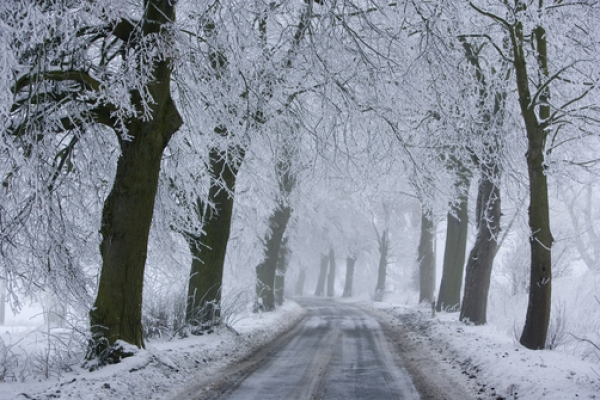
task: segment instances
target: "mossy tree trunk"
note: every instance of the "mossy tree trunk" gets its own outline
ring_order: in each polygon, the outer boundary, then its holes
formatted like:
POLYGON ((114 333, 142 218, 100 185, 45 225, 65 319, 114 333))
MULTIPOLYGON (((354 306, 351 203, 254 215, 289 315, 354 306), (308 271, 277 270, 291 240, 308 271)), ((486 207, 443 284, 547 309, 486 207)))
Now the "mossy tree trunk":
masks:
POLYGON ((196 216, 202 223, 202 233, 198 235, 184 233, 192 255, 192 261, 188 286, 188 294, 186 306, 186 322, 193 326, 212 325, 219 322, 220 312, 221 287, 227 247, 232 219, 236 178, 244 156, 244 151, 237 151, 241 155, 231 160, 228 155, 236 152, 230 151, 223 151, 213 148, 209 154, 209 163, 210 185, 207 202, 197 199, 196 216))
POLYGON ((321 259, 320 264, 319 275, 317 284, 315 292, 315 296, 323 297, 325 294, 325 287, 329 257, 325 254, 321 254, 321 259))
POLYGON ((458 179, 456 185, 459 195, 458 204, 454 206, 452 212, 449 212, 447 218, 447 229, 442 277, 436 307, 437 311, 445 310, 449 312, 457 312, 460 308, 460 297, 463 280, 465 263, 468 226, 468 194, 470 183, 470 172, 459 162, 457 162, 457 169, 458 179))
POLYGON ((436 280, 436 268, 434 247, 435 235, 435 225, 433 219, 426 209, 422 209, 421 216, 421 231, 418 249, 419 281, 419 303, 426 302, 430 303, 434 301, 434 297, 436 280))
MULTIPOLYGON (((182 120, 170 94, 171 69, 169 60, 158 59, 154 62, 153 73, 154 81, 146 87, 154 103, 149 105, 152 119, 132 119, 127 124, 127 132, 130 138, 126 140, 119 136, 121 150, 113 186, 104 204, 100 233, 102 237, 100 248, 102 263, 96 300, 90 312, 90 319, 93 341, 90 356, 99 356, 103 362, 117 362, 124 354, 121 347, 114 346, 116 341, 121 340, 139 347, 143 347, 141 315, 143 282, 149 232, 152 219, 161 161, 163 151, 171 137, 181 126, 182 120)), ((170 1, 146 1, 145 13, 141 23, 143 35, 157 34, 162 26, 174 20, 174 5, 170 1)), ((133 92, 132 99, 141 111, 142 107, 139 93, 133 92)))
POLYGON ((346 276, 344 289, 342 297, 352 297, 353 291, 353 286, 354 272, 356 260, 356 256, 348 256, 346 260, 346 276))

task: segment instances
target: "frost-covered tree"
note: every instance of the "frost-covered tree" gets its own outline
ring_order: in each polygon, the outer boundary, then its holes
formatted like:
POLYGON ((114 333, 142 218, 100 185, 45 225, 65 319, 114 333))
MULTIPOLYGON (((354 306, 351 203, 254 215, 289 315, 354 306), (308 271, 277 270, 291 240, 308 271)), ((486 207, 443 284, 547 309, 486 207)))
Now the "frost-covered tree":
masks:
POLYGON ((585 138, 597 119, 598 108, 594 105, 598 78, 593 71, 597 62, 597 31, 593 22, 598 18, 598 6, 596 2, 564 3, 560 1, 541 1, 533 3, 518 0, 504 3, 471 2, 470 7, 481 16, 486 17, 490 26, 502 31, 509 42, 508 50, 504 51, 502 46, 484 32, 478 33, 490 40, 504 58, 512 64, 518 97, 519 110, 527 142, 526 157, 529 181, 529 217, 531 256, 531 268, 528 305, 525 324, 520 340, 523 345, 532 349, 544 349, 550 316, 552 275, 552 250, 553 239, 550 229, 550 215, 548 195, 548 175, 568 159, 561 150, 572 142, 585 138))
MULTIPOLYGON (((174 36, 172 27, 175 20, 175 2, 147 0, 141 3, 119 3, 108 1, 81 5, 69 2, 26 2, 12 14, 19 14, 14 26, 22 31, 13 41, 20 63, 12 72, 15 77, 11 115, 5 129, 8 137, 13 138, 17 144, 14 153, 36 162, 38 166, 51 165, 42 181, 45 194, 38 189, 29 197, 31 205, 24 204, 23 211, 43 199, 50 199, 60 181, 69 171, 74 150, 83 136, 92 134, 105 135, 107 130, 115 133, 120 151, 112 186, 104 202, 99 230, 101 235, 100 250, 102 262, 96 299, 90 311, 90 320, 94 343, 91 354, 116 361, 123 354, 113 346, 119 339, 137 346, 143 346, 141 320, 142 291, 148 239, 163 150, 183 122, 171 94, 172 60, 175 54, 174 36)), ((70 252, 68 244, 61 242, 66 254, 70 252)))

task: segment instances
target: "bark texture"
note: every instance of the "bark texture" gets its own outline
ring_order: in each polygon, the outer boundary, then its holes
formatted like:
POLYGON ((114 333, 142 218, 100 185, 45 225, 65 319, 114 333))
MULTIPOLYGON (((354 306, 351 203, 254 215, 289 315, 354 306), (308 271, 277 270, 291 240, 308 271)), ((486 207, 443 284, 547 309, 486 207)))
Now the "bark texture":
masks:
POLYGON ((477 325, 486 324, 487 303, 492 270, 498 244, 498 236, 500 232, 501 205, 500 196, 500 189, 496 184, 499 173, 498 167, 495 163, 489 168, 485 168, 482 172, 478 190, 477 207, 477 233, 475 243, 470 253, 466 269, 465 287, 460 316, 460 320, 477 325))
POLYGON ((211 179, 207 202, 197 199, 196 213, 202 224, 202 231, 201 235, 184 234, 189 246, 192 257, 186 308, 186 322, 193 326, 211 325, 217 323, 220 317, 220 309, 221 291, 223 271, 233 212, 235 184, 240 165, 243 160, 243 156, 234 160, 228 159, 227 153, 213 148, 209 154, 209 171, 211 179))
MULTIPOLYGON (((143 347, 141 316, 143 280, 147 251, 148 236, 152 219, 162 153, 171 137, 181 126, 182 120, 170 94, 171 69, 169 60, 156 60, 153 70, 154 81, 146 87, 154 102, 150 107, 152 119, 132 119, 127 124, 129 140, 120 139, 121 154, 118 160, 116 174, 113 186, 104 204, 100 233, 102 237, 100 248, 102 263, 96 300, 90 312, 90 318, 93 343, 90 356, 98 355, 103 362, 115 362, 126 355, 120 346, 113 346, 119 339, 139 347, 143 347)), ((148 1, 142 24, 143 35, 158 33, 161 27, 174 20, 174 6, 169 1, 148 1)), ((140 94, 132 92, 132 98, 141 110, 140 94)))
MULTIPOLYGON (((530 349, 544 349, 550 321, 552 267, 551 250, 553 242, 550 225, 547 178, 545 167, 545 150, 550 118, 550 108, 548 104, 550 95, 548 85, 539 92, 537 103, 532 105, 532 98, 529 86, 530 80, 527 69, 527 63, 522 23, 517 21, 510 29, 514 63, 520 106, 525 125, 528 145, 526 156, 528 169, 530 206, 528 210, 530 233, 531 261, 529 296, 525 324, 520 340, 521 344, 530 349)), ((545 31, 539 26, 533 31, 533 38, 536 44, 539 75, 544 79, 548 78, 547 54, 545 31)))

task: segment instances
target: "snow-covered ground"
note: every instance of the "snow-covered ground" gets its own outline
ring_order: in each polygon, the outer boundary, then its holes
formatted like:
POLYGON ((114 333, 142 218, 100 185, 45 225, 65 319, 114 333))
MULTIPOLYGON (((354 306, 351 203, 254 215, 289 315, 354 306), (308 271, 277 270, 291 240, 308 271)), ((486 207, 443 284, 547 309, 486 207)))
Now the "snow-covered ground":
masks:
MULTIPOLYGON (((34 380, 30 378, 21 382, 17 376, 6 378, 7 382, 0 383, 0 400, 25 399, 45 400, 50 399, 80 399, 84 400, 117 399, 130 400, 169 399, 185 387, 194 383, 198 377, 217 376, 226 365, 245 356, 261 345, 268 342, 293 325, 304 314, 304 310, 292 301, 286 301, 285 305, 272 313, 256 314, 248 314, 236 319, 232 329, 220 328, 216 333, 166 341, 155 341, 147 343, 146 349, 118 364, 105 367, 93 372, 71 366, 72 371, 61 373, 60 377, 52 377, 48 380, 34 380)), ((14 351, 19 352, 19 346, 29 346, 23 351, 29 354, 33 352, 32 346, 44 344, 35 340, 27 340, 35 333, 12 327, 0 327, 3 340, 10 341, 15 346, 14 351)))
MULTIPOLYGON (((256 315, 248 314, 233 323, 234 330, 223 328, 212 334, 168 341, 154 341, 147 344, 147 348, 117 365, 109 366, 93 372, 74 367, 72 371, 64 372, 47 380, 29 378, 22 382, 15 375, 15 382, 9 376, 6 382, 0 383, 0 399, 107 399, 169 399, 199 378, 217 377, 227 364, 240 359, 293 325, 305 311, 294 302, 288 300, 283 307, 274 312, 256 315)), ((374 303, 363 300, 359 304, 369 306, 392 315, 400 322, 399 329, 408 330, 412 340, 426 344, 421 348, 456 371, 479 392, 477 397, 483 399, 600 399, 600 365, 557 351, 530 351, 521 346, 515 337, 491 324, 483 327, 468 326, 457 321, 457 314, 438 313, 434 318, 428 309, 400 305, 396 302, 374 303)), ((28 333, 15 327, 2 327, 2 340, 13 340, 17 347, 25 344, 28 333), (7 328, 11 330, 10 336, 6 334, 7 328), (19 334, 23 340, 18 342, 19 334)), ((35 346, 35 341, 30 341, 28 345, 35 346)))
POLYGON ((399 305, 392 303, 374 303, 373 307, 386 312, 399 319, 403 328, 410 331, 411 339, 426 343, 422 350, 436 353, 450 368, 458 370, 478 388, 478 399, 519 399, 534 400, 600 399, 600 365, 585 361, 580 358, 557 351, 548 350, 534 351, 525 348, 513 337, 491 325, 483 326, 468 326, 458 321, 457 313, 439 313, 432 317, 431 310, 399 305))

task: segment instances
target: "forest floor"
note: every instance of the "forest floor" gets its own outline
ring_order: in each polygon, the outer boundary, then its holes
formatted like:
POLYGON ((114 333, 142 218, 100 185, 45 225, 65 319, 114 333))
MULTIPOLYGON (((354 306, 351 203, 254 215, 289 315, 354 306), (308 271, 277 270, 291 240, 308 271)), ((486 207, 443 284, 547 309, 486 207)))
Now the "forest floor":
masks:
MULTIPOLYGON (((457 322, 457 314, 439 313, 433 318, 430 310, 389 303, 375 303, 368 301, 357 301, 356 305, 377 315, 389 334, 393 336, 418 389, 425 388, 423 399, 450 399, 448 385, 456 385, 477 399, 566 399, 600 399, 600 366, 557 351, 530 351, 521 346, 516 339, 496 330, 493 326, 475 327, 457 322)), ((244 358, 291 328, 301 319, 305 311, 293 301, 286 301, 283 307, 272 313, 248 314, 237 319, 231 328, 221 328, 215 333, 181 339, 150 341, 144 350, 116 365, 112 365, 93 372, 74 366, 47 379, 28 377, 22 381, 17 375, 6 374, 0 385, 0 399, 76 399, 89 400, 112 399, 171 399, 183 389, 201 380, 211 381, 211 376, 216 381, 227 366, 244 358)), ((14 343, 13 351, 24 342, 18 340, 20 329, 4 325, 0 330, 4 344, 9 336, 14 343)))

